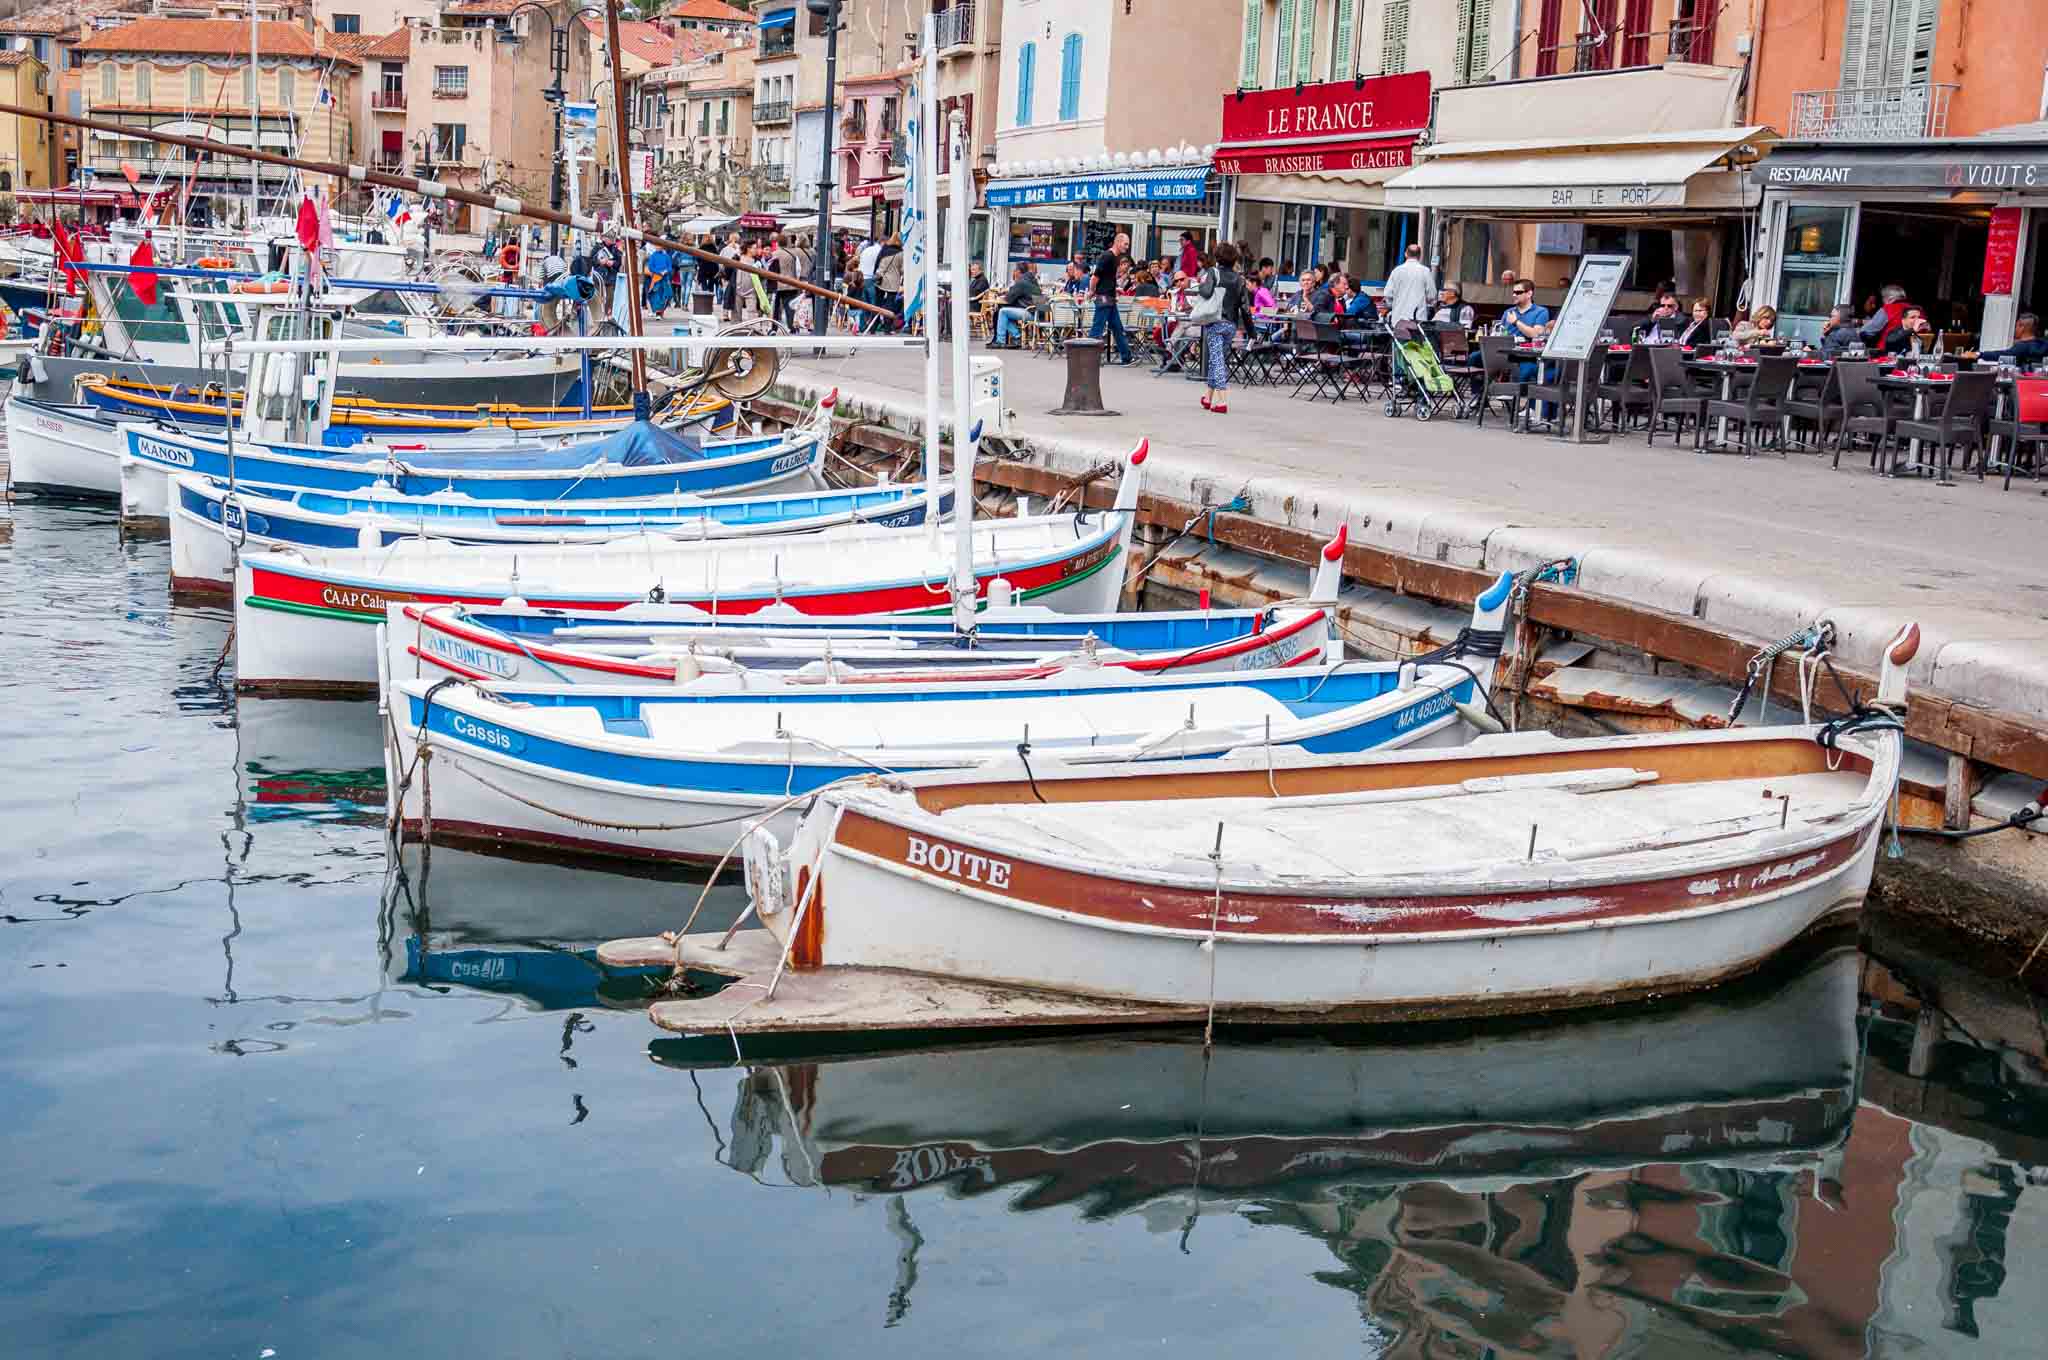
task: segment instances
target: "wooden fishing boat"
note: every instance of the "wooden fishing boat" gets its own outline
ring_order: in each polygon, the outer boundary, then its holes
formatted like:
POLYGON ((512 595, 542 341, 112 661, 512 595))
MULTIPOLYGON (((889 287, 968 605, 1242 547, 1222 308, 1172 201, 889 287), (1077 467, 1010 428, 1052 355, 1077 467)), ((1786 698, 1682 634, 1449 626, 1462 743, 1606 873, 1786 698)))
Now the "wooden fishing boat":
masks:
POLYGON ((831 396, 803 424, 778 433, 720 437, 639 421, 603 434, 492 430, 455 433, 438 442, 378 437, 345 450, 273 441, 237 442, 231 452, 225 440, 154 425, 118 424, 120 492, 125 519, 168 519, 173 476, 193 474, 255 486, 343 493, 370 492, 382 484, 408 496, 450 492, 482 500, 565 501, 715 495, 817 484, 831 418, 831 396))
MULTIPOLYGON (((1149 766, 1216 759, 1236 749, 1340 751, 1437 745, 1466 739, 1460 704, 1482 703, 1486 672, 1439 660, 1420 665, 1341 661, 1270 671, 1136 670, 1081 657, 1026 667, 967 669, 889 666, 847 671, 832 663, 762 669, 695 667, 659 688, 604 692, 584 685, 514 685, 486 673, 406 675, 419 649, 396 644, 408 611, 396 607, 387 626, 385 687, 395 820, 424 830, 430 795, 434 835, 608 856, 719 861, 750 824, 789 829, 805 795, 870 771, 906 772, 1048 762, 1077 767, 1139 761, 1149 766), (434 763, 414 798, 406 786, 424 750, 434 763)), ((1475 609, 1474 630, 1498 634, 1512 578, 1504 576, 1475 609)))
MULTIPOLYGON (((1029 1186, 1024 1207, 1084 1206, 1091 1216, 1131 1211, 1168 1196, 1184 1202, 1183 1222, 1201 1206, 1328 1203, 1335 1187, 1385 1187, 1424 1182, 1491 1189, 1647 1164, 1706 1163, 1762 1169, 1812 1163, 1846 1137, 1856 1106, 1858 954, 1834 931, 1818 948, 1731 988, 1671 1005, 1531 1027, 1355 1029, 1305 1037, 1224 1032, 1206 1053, 1199 1030, 1158 1030, 1053 1039, 948 1035, 912 1050, 748 1060, 727 1137, 743 1175, 774 1168, 797 1184, 885 1195, 932 1189, 971 1195, 1029 1186)), ((700 1040, 658 1039, 649 1050, 659 1063, 690 1069, 733 1064, 733 1039, 722 1032, 700 1040)))
MULTIPOLYGON (((948 986, 958 1003, 926 1006, 920 1025, 1008 1023, 987 996, 1053 997, 1048 1023, 1121 1022, 1134 1007, 1253 1019, 1533 1011, 1703 986, 1750 969, 1830 913, 1857 905, 1867 888, 1900 771, 1905 672, 1920 637, 1910 625, 1887 648, 1876 708, 1821 725, 1559 741, 1539 734, 1480 738, 1465 750, 1331 758, 1250 756, 1173 769, 1034 768, 910 778, 872 777, 823 791, 786 849, 767 828, 751 832, 746 859, 756 910, 792 975, 735 1023, 755 1030, 861 1028, 901 1013, 902 976, 917 973, 920 994, 948 986)), ((713 1001, 672 1006, 667 1023, 719 1028, 734 1008, 713 1001)), ((720 941, 688 936, 673 948, 682 965, 715 967, 720 941)))
MULTIPOLYGON (((600 543, 639 533, 658 533, 682 539, 723 539, 807 533, 853 525, 901 527, 923 523, 929 500, 924 486, 883 485, 843 491, 815 491, 713 499, 691 495, 619 501, 480 501, 459 495, 408 496, 382 488, 358 495, 235 488, 209 478, 186 476, 175 479, 170 525, 172 587, 178 591, 226 593, 231 588, 235 556, 287 548, 379 548, 410 538, 427 538, 468 545, 600 543)), ((940 514, 951 504, 950 488, 942 494, 940 514)))
MULTIPOLYGON (((580 406, 530 406, 498 401, 473 405, 392 403, 364 397, 335 396, 322 442, 330 447, 351 448, 372 432, 425 438, 484 430, 586 434, 600 427, 617 427, 632 420, 631 405, 596 405, 586 416, 580 406)), ((240 419, 243 395, 238 388, 224 400, 217 382, 197 389, 179 383, 168 387, 111 375, 91 375, 78 380, 78 401, 119 420, 162 421, 186 430, 212 432, 223 428, 229 415, 240 419)), ((656 414, 681 420, 721 416, 731 412, 732 402, 713 392, 686 394, 656 414)))
MULTIPOLYGON (((399 678, 456 676, 517 686, 589 686, 614 692, 669 690, 692 667, 783 669, 801 666, 954 672, 1097 664, 1150 673, 1276 670, 1339 661, 1344 654, 1335 616, 1347 533, 1342 527, 1322 552, 1305 601, 1265 608, 1082 614, 997 602, 1011 593, 1003 582, 965 635, 949 620, 890 615, 815 618, 770 608, 741 621, 709 619, 694 609, 642 602, 614 611, 395 605, 387 622, 388 674, 399 678)), ((179 531, 174 524, 172 561, 178 562, 179 531)))
MULTIPOLYGON (((412 538, 376 551, 295 549, 243 557, 235 584, 237 686, 268 692, 373 690, 377 681, 376 629, 391 602, 495 605, 505 601, 545 608, 613 610, 647 600, 694 608, 705 618, 748 617, 779 604, 806 615, 831 616, 947 611, 955 556, 921 530, 861 526, 792 538, 684 543, 648 535, 606 544, 546 548, 468 547, 412 538)), ((1145 453, 1143 445, 1133 454, 1111 510, 973 522, 968 553, 978 596, 1001 578, 1015 597, 1088 614, 1112 610, 1121 586, 1145 453)))

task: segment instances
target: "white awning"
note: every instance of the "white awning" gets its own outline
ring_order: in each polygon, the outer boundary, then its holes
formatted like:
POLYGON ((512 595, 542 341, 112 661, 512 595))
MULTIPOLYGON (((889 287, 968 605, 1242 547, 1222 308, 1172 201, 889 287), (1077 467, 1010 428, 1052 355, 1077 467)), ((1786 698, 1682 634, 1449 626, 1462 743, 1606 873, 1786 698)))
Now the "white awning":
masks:
POLYGON ((1236 178, 1236 191, 1238 202, 1264 202, 1310 206, 1369 209, 1384 209, 1388 207, 1382 176, 1366 179, 1362 177, 1371 173, 1346 170, 1276 174, 1246 174, 1236 178))
POLYGON ((1758 203, 1761 192, 1760 178, 1747 178, 1731 165, 1755 159, 1774 137, 1766 127, 1754 126, 1629 137, 1531 142, 1462 142, 1417 149, 1417 164, 1384 185, 1387 207, 1475 213, 1627 214, 1659 209, 1734 211, 1758 203))

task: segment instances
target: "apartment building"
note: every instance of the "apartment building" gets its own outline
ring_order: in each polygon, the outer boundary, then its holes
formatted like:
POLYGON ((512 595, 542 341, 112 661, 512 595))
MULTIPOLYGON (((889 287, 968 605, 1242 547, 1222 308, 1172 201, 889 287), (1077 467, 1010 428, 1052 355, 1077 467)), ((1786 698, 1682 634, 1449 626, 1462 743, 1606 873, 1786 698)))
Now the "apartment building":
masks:
MULTIPOLYGON (((0 193, 46 190, 54 185, 58 166, 51 123, 11 114, 0 117, 0 193)), ((16 106, 47 109, 52 107, 50 71, 29 49, 0 50, 0 101, 16 106)))
MULTIPOLYGON (((357 59, 331 46, 325 33, 285 22, 263 21, 258 26, 258 61, 250 63, 250 24, 240 19, 189 19, 148 17, 99 31, 74 46, 85 106, 92 116, 146 129, 334 161, 349 161, 356 152, 351 114, 360 67, 357 59)), ((81 167, 100 185, 144 190, 190 183, 195 194, 246 201, 253 163, 172 149, 139 138, 95 137, 81 167)), ((253 169, 262 195, 282 194, 289 172, 267 165, 253 169)))
MULTIPOLYGON (((72 58, 72 50, 100 25, 113 26, 149 12, 149 0, 53 0, 49 3, 22 5, 12 16, 0 20, 0 47, 27 51, 46 67, 55 110, 75 117, 83 114, 84 103, 78 63, 72 58)), ((78 175, 82 137, 76 128, 54 127, 50 133, 56 166, 54 183, 62 185, 73 183, 78 175)))

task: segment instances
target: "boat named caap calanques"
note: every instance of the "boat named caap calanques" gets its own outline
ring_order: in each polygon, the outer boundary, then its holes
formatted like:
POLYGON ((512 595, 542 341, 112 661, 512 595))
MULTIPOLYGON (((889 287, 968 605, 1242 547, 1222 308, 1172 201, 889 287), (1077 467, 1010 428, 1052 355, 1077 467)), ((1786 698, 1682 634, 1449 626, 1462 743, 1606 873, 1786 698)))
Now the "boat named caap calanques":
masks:
POLYGON ((1908 625, 1887 648, 1875 706, 1824 724, 1570 740, 1535 733, 1481 737, 1463 750, 1325 757, 1260 752, 1196 766, 1076 770, 1035 758, 1030 769, 855 780, 822 792, 786 847, 766 827, 751 832, 744 856, 754 908, 767 930, 614 944, 609 958, 660 957, 776 985, 657 1005, 656 1023, 685 1032, 770 1032, 1243 1019, 1402 1018, 1560 1008, 1700 987, 1745 971, 1866 892, 1900 772, 1905 673, 1920 636, 1908 625))
MULTIPOLYGON (((952 543, 931 536, 928 527, 896 529, 859 526, 788 538, 687 542, 646 534, 602 544, 549 547, 466 546, 411 538, 380 549, 297 550, 252 554, 239 560, 234 588, 237 687, 251 692, 370 691, 378 684, 376 630, 390 603, 513 605, 607 611, 644 601, 693 608, 703 620, 751 617, 779 606, 811 616, 950 612, 956 559, 952 543)), ((1010 597, 1070 612, 1105 613, 1114 608, 1122 584, 1124 556, 1132 533, 1146 445, 1132 452, 1112 509, 972 521, 967 556, 980 598, 999 580, 1010 597)))

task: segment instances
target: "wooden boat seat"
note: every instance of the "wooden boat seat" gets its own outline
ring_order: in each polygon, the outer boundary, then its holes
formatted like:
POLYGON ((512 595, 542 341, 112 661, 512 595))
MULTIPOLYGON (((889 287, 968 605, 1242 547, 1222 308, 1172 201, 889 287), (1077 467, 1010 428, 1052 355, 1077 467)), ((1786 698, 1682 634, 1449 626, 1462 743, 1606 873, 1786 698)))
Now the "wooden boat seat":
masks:
POLYGON ((1384 801, 1349 798, 1268 799, 1242 798, 1037 806, 1026 820, 1000 804, 956 807, 942 815, 965 836, 981 831, 1024 849, 1028 841, 1060 863, 1077 856, 1125 867, 1210 876, 1218 823, 1223 823, 1222 854, 1225 881, 1472 871, 1492 863, 1527 859, 1533 824, 1537 857, 1570 858, 1627 843, 1699 838, 1720 829, 1759 830, 1777 826, 1780 796, 1791 797, 1786 819, 1792 825, 1841 815, 1864 790, 1866 775, 1847 769, 1837 772, 1663 785, 1652 780, 1576 793, 1570 785, 1507 781, 1492 790, 1384 801))

